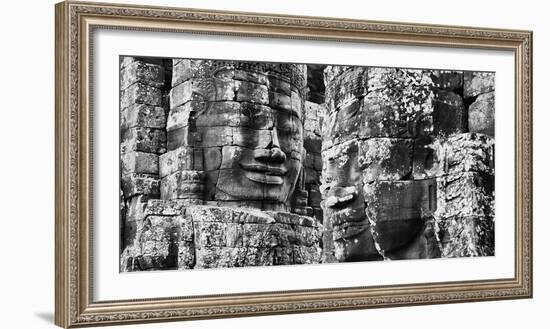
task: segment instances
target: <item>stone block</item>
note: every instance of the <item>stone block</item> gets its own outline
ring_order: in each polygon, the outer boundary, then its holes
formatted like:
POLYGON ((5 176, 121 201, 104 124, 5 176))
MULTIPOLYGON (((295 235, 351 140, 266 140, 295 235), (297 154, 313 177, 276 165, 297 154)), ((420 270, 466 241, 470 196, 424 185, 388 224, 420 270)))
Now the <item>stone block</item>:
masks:
POLYGON ((471 217, 452 217, 438 222, 438 233, 441 246, 441 256, 446 258, 451 257, 468 257, 491 256, 495 256, 494 233, 494 219, 491 217, 481 217, 473 216, 471 217))
POLYGON ((142 61, 135 61, 124 67, 121 71, 120 89, 123 90, 136 82, 140 82, 144 84, 159 88, 164 85, 164 67, 160 65, 146 63, 142 61))
POLYGON ((377 92, 373 92, 364 98, 362 108, 357 111, 365 112, 357 117, 357 122, 354 118, 356 134, 366 138, 375 137, 409 137, 409 122, 401 116, 401 112, 397 104, 398 100, 394 99, 387 99, 384 95, 377 92))
POLYGON ((465 108, 462 97, 455 93, 444 90, 438 90, 435 94, 435 98, 433 102, 434 106, 433 116, 434 134, 438 135, 439 134, 449 135, 449 134, 466 132, 468 119, 467 109, 465 108))
POLYGON ((298 245, 293 247, 294 264, 317 264, 321 262, 321 255, 322 249, 317 246, 306 246, 298 245))
POLYGON ((244 230, 242 225, 235 223, 219 221, 194 221, 194 240, 196 247, 201 249, 207 247, 211 247, 215 246, 220 247, 243 247, 243 242, 244 230))
POLYGON ((388 252, 384 252, 384 258, 394 260, 415 259, 424 259, 441 258, 441 252, 434 228, 434 224, 433 219, 427 219, 424 226, 413 241, 397 250, 388 252))
POLYGON ((240 81, 232 80, 225 80, 213 78, 207 78, 203 79, 192 79, 184 82, 172 88, 170 92, 170 108, 172 109, 185 103, 191 101, 196 101, 200 102, 209 101, 232 101, 236 100, 236 93, 240 85, 240 81))
POLYGON ((205 106, 205 102, 191 101, 184 104, 185 105, 178 106, 170 110, 168 116, 166 124, 166 130, 169 132, 183 127, 187 127, 193 124, 194 116, 200 110, 205 106))
POLYGON ((400 180, 405 179, 410 176, 412 172, 413 140, 409 139, 381 138, 373 138, 359 142, 359 155, 358 159, 359 165, 362 171, 363 179, 365 183, 371 182, 377 180, 400 180))
POLYGON ((161 179, 160 190, 160 195, 163 200, 181 199, 197 199, 202 200, 204 191, 204 174, 203 172, 188 170, 190 171, 178 171, 166 176, 161 179))
POLYGON ((323 184, 329 186, 335 184, 338 186, 350 186, 362 183, 362 176, 359 167, 359 142, 356 140, 352 140, 335 146, 322 152, 323 163, 322 178, 323 184))
POLYGON ((494 139, 484 134, 469 133, 454 135, 445 140, 445 172, 448 174, 459 174, 465 172, 476 172, 490 175, 494 175, 494 139))
POLYGON ((172 151, 177 149, 181 147, 189 147, 195 145, 196 138, 195 134, 191 133, 188 125, 183 127, 174 129, 167 132, 167 140, 166 147, 168 151, 172 151))
POLYGON ((120 124, 121 130, 125 130, 129 128, 140 127, 144 127, 162 129, 166 127, 166 117, 164 109, 161 107, 142 104, 133 104, 122 110, 120 118, 121 122, 120 124))
POLYGON ((147 205, 148 196, 141 195, 137 195, 127 199, 125 208, 126 210, 124 218, 121 219, 124 220, 123 242, 123 249, 130 248, 134 247, 134 243, 137 236, 137 233, 141 231, 143 227, 143 222, 146 216, 145 211, 146 203, 147 205))
POLYGON ((269 100, 268 103, 272 108, 278 109, 282 109, 287 111, 291 111, 292 110, 292 106, 291 97, 288 95, 282 93, 274 92, 270 91, 268 95, 269 100))
MULTIPOLYGON (((239 133, 240 130, 246 130, 233 127, 223 127, 197 127, 197 144, 202 146, 206 148, 211 147, 219 147, 236 144, 234 141, 237 136, 234 136, 235 133, 239 133)), ((238 134, 242 136, 242 133, 238 134)))
POLYGON ((121 175, 126 175, 132 173, 159 175, 159 157, 157 154, 140 152, 133 151, 121 154, 121 175))
POLYGON ((495 72, 484 72, 464 71, 464 98, 474 97, 481 94, 494 91, 495 87, 495 72))
POLYGON ((332 80, 330 84, 327 84, 325 92, 326 100, 327 103, 332 110, 338 110, 343 106, 356 99, 360 99, 367 94, 368 78, 368 67, 354 67, 354 69, 345 71, 332 80))
POLYGON ((130 86, 126 89, 121 92, 121 110, 125 109, 133 104, 144 104, 154 106, 162 106, 162 102, 161 91, 159 88, 155 87, 138 82, 130 86))
POLYGON ((175 149, 167 152, 163 154, 159 157, 159 173, 161 178, 178 171, 187 170, 192 170, 194 167, 194 147, 182 146, 175 149))
POLYGON ((121 153, 123 154, 135 151, 148 153, 163 154, 166 150, 166 132, 162 129, 158 129, 142 127, 138 127, 132 128, 126 130, 121 137, 121 153))
POLYGON ((290 82, 286 81, 287 80, 280 79, 272 75, 270 76, 269 77, 269 90, 273 92, 282 94, 290 97, 292 88, 290 82))
POLYGON ((133 173, 121 177, 121 183, 123 192, 126 199, 135 195, 147 195, 152 198, 160 196, 160 183, 158 177, 145 174, 137 174, 133 173))
POLYGON ((194 77, 194 70, 191 64, 192 60, 188 60, 174 59, 172 69, 172 80, 171 82, 172 86, 176 86, 194 77))
POLYGON ((434 215, 437 220, 453 217, 459 217, 463 218, 470 217, 477 217, 490 218, 494 217, 494 176, 473 172, 468 172, 464 173, 454 174, 438 178, 438 201, 437 210, 434 215))
POLYGON ((468 107, 468 128, 470 132, 482 133, 494 137, 495 131, 495 97, 494 92, 489 92, 484 94, 479 95, 474 102, 468 107))
POLYGON ((185 218, 181 216, 147 216, 144 227, 140 237, 141 254, 139 258, 139 266, 142 270, 151 269, 174 269, 178 267, 179 249, 181 234, 181 226, 185 218))
POLYGON ((254 71, 254 72, 228 67, 227 69, 222 69, 215 72, 215 78, 226 79, 228 80, 231 79, 259 84, 266 85, 268 84, 268 78, 265 73, 261 72, 254 71))
POLYGON ((273 261, 272 251, 269 249, 237 247, 238 248, 224 247, 207 247, 199 249, 196 249, 196 263, 195 268, 224 268, 233 267, 256 266, 261 266, 272 265, 273 261))
MULTIPOLYGON (((333 111, 328 114, 326 122, 325 137, 323 140, 323 149, 327 148, 333 145, 339 144, 357 138, 362 133, 362 125, 366 122, 367 110, 363 101, 359 99, 354 100, 349 102, 337 111, 333 111)), ((369 134, 366 130, 365 134, 369 134)))
POLYGON ((436 209, 437 205, 436 184, 436 180, 424 180, 422 181, 386 181, 373 183, 364 185, 364 198, 366 206, 366 217, 369 219, 375 240, 381 250, 385 252, 395 250, 404 246, 413 241, 422 228, 425 218, 429 217, 436 209))
POLYGON ((304 122, 304 130, 310 131, 316 135, 321 136, 321 122, 320 124, 321 117, 324 113, 325 109, 324 110, 324 105, 314 103, 307 101, 309 102, 305 102, 304 109, 304 115, 305 113, 304 122))
POLYGON ((265 105, 269 104, 269 98, 268 89, 266 85, 245 81, 241 81, 238 86, 238 89, 236 95, 236 100, 240 102, 247 102, 257 104, 265 105))
POLYGON ((170 200, 152 199, 148 200, 144 209, 144 216, 152 215, 165 216, 169 216, 184 215, 185 211, 185 208, 189 206, 184 200, 170 200))

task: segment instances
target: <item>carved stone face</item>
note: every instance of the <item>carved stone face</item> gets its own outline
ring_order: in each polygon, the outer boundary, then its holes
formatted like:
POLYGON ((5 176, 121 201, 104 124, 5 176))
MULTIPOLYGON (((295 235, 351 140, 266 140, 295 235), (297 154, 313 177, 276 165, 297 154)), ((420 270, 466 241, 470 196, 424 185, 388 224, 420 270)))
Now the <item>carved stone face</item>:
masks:
POLYGON ((234 201, 238 205, 260 207, 264 209, 277 209, 277 205, 285 205, 295 187, 302 166, 303 128, 299 111, 276 109, 269 106, 235 101, 212 104, 197 120, 197 130, 201 133, 204 156, 205 170, 210 181, 207 189, 210 199, 221 201, 234 201))
POLYGON ((359 149, 357 141, 349 141, 333 147, 324 152, 323 179, 325 183, 322 188, 324 196, 324 218, 329 221, 333 228, 333 235, 336 259, 341 262, 359 261, 379 259, 380 255, 375 246, 365 211, 365 202, 363 194, 363 176, 359 163, 359 149))
MULTIPOLYGON (((327 102, 328 112, 323 133, 323 170, 324 218, 332 225, 335 255, 338 261, 359 261, 380 259, 384 257, 394 259, 402 257, 404 251, 423 249, 418 238, 422 231, 425 219, 434 209, 435 199, 434 195, 435 179, 412 180, 412 162, 416 135, 423 133, 422 129, 408 129, 416 125, 416 113, 401 105, 411 83, 397 83, 401 77, 395 69, 375 68, 353 68, 340 72, 329 69, 325 70, 325 78, 329 77, 327 102), (332 71, 338 73, 331 78, 332 71), (417 240, 418 244, 412 245, 417 240)), ((419 112, 431 105, 431 98, 419 100, 419 112)))

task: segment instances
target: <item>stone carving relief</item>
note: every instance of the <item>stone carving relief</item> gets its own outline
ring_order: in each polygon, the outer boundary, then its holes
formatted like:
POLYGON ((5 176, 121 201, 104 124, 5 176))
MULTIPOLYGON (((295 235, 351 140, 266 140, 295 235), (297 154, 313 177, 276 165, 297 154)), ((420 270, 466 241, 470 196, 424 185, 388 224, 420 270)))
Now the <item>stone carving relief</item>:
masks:
POLYGON ((121 184, 121 271, 232 267, 490 255, 494 253, 493 181, 494 177, 494 73, 249 62, 216 60, 122 57, 120 66, 121 184))

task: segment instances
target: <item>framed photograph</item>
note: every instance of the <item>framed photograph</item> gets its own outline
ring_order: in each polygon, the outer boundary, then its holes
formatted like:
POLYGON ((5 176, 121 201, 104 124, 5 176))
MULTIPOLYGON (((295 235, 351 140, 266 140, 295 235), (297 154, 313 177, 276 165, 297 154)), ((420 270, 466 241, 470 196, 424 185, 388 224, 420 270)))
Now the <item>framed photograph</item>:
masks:
POLYGON ((293 16, 65 1, 56 6, 56 324, 65 327, 356 309, 523 298, 532 297, 532 32, 526 31, 293 16))

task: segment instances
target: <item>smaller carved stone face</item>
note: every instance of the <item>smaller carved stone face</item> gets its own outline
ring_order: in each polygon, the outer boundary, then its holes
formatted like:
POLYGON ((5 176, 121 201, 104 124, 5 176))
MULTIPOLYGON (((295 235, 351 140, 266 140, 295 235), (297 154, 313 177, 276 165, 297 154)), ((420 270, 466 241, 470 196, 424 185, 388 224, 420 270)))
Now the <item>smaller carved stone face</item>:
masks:
POLYGON ((376 249, 370 229, 370 225, 365 212, 365 201, 363 195, 363 176, 359 164, 359 152, 358 141, 349 141, 333 147, 325 152, 324 156, 323 177, 325 183, 322 188, 324 196, 323 202, 325 218, 329 220, 333 228, 333 236, 335 247, 335 255, 338 261, 343 262, 380 259, 380 255, 376 249))

